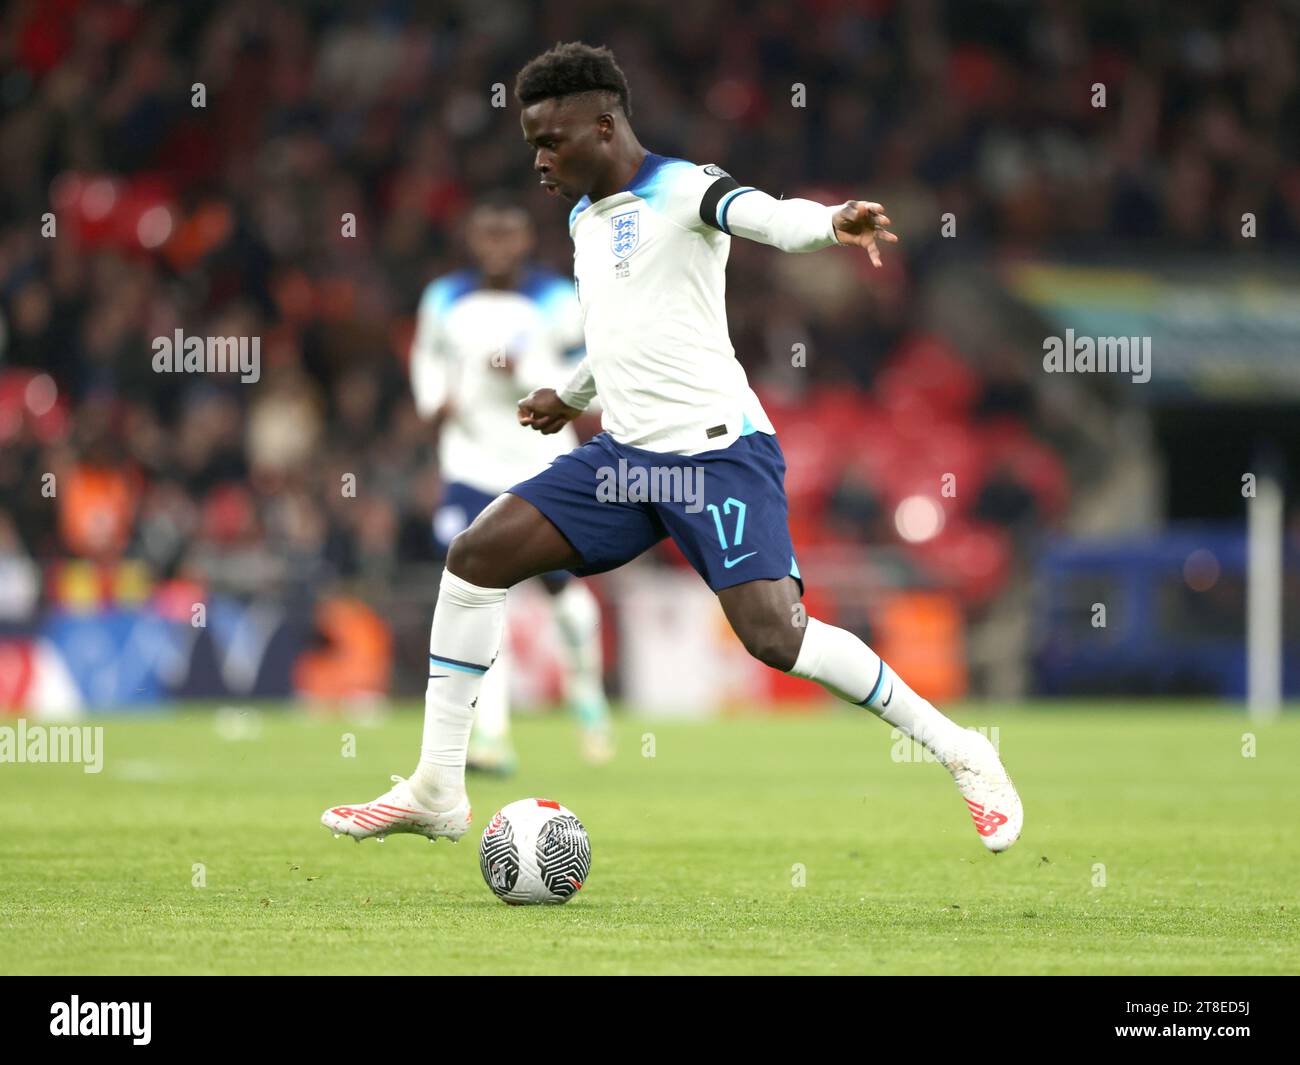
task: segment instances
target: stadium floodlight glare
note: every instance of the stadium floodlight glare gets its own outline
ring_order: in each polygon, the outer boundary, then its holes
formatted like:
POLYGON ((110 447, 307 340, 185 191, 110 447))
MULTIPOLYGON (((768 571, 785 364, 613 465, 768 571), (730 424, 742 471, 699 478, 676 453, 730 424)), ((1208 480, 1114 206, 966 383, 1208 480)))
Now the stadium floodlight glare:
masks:
POLYGON ((900 501, 896 508, 894 517, 896 530, 903 539, 910 543, 921 543, 931 540, 941 532, 945 523, 945 516, 943 508, 936 500, 924 495, 912 495, 900 501))

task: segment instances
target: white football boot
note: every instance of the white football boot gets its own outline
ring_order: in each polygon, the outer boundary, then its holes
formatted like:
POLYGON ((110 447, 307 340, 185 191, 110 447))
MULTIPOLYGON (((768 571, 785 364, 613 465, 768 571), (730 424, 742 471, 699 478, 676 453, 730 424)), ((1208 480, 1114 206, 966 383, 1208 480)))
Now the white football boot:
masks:
POLYGON ((967 729, 967 739, 961 749, 950 757, 945 764, 953 776, 984 845, 992 852, 1002 852, 1019 839, 1023 825, 1023 807, 1013 783, 992 743, 979 733, 967 729))
POLYGON ((457 804, 446 810, 434 810, 423 806, 414 796, 406 779, 393 774, 394 787, 380 797, 363 804, 338 806, 325 810, 320 821, 337 836, 345 834, 357 840, 373 837, 381 841, 391 833, 412 833, 424 836, 432 842, 440 837, 458 841, 470 827, 472 812, 468 797, 463 794, 457 804))

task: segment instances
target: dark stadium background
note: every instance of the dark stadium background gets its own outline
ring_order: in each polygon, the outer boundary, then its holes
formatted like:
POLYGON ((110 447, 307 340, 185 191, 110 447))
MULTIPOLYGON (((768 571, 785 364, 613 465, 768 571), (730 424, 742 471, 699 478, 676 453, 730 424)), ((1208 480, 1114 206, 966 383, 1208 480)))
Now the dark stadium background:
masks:
MULTIPOLYGON (((610 44, 629 77, 637 135, 652 151, 718 165, 775 195, 882 200, 901 238, 880 272, 845 256, 793 256, 734 240, 727 304, 735 348, 776 425, 787 456, 795 545, 818 610, 865 636, 932 698, 1082 693, 1245 694, 1245 473, 1293 475, 1300 452, 1300 114, 1296 86, 1300 21, 1295 4, 943 2, 432 4, 50 2, 8 4, 0 28, 0 708, 37 711, 60 675, 62 698, 94 709, 183 698, 257 699, 303 693, 318 701, 418 694, 438 571, 428 528, 439 491, 433 442, 413 411, 405 370, 417 298, 428 280, 462 264, 457 225, 478 193, 513 189, 537 222, 540 260, 568 272, 567 212, 538 192, 510 93, 516 69, 541 48, 565 39, 610 44), (1152 379, 1043 372, 1043 339, 1066 328, 1128 336, 1135 320, 1153 343, 1152 379), (176 331, 261 338, 261 380, 153 372, 151 342, 176 331), (934 518, 944 516, 937 534, 908 543, 899 527, 934 518), (1109 606, 1104 631, 1091 622, 1095 602, 1109 606)), ((1300 693, 1300 528, 1293 494, 1286 508, 1286 691, 1300 693)), ((621 585, 601 581, 612 691, 624 687, 619 637, 621 585)), ((667 548, 645 565, 682 566, 667 548)))

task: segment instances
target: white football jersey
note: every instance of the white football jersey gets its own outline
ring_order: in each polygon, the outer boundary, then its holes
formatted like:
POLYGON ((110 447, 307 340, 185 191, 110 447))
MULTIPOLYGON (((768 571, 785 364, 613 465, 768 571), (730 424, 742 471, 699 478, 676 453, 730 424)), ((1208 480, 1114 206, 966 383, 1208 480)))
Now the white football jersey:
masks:
MULTIPOLYGON (((727 216, 732 202, 758 190, 739 185, 718 167, 649 154, 626 189, 593 203, 585 196, 570 212, 570 231, 574 244, 574 273, 584 321, 587 358, 560 393, 565 401, 582 407, 594 392, 601 400, 604 428, 620 443, 652 451, 687 454, 728 447, 745 431, 775 432, 737 359, 728 334, 725 307, 725 270, 731 239, 727 216)), ((813 247, 835 244, 828 208, 813 206, 813 247)), ((807 214, 799 216, 802 229, 808 230, 807 214)))
POLYGON ((578 446, 571 426, 549 436, 517 423, 517 402, 535 388, 549 387, 568 374, 583 351, 581 315, 572 282, 546 270, 527 270, 517 290, 484 289, 477 271, 465 270, 436 279, 426 287, 420 303, 409 369, 418 413, 428 419, 449 399, 454 409, 442 427, 440 443, 440 469, 443 482, 460 482, 495 495, 540 472, 556 457, 578 446), (499 367, 507 358, 513 366, 513 373, 499 367))

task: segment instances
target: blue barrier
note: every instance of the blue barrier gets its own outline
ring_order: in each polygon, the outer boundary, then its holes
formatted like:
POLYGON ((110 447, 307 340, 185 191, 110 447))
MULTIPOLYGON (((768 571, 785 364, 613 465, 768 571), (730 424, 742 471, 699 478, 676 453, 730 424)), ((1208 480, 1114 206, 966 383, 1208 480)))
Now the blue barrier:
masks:
MULTIPOLYGON (((1031 657, 1036 690, 1043 694, 1207 695, 1244 698, 1246 691, 1246 538, 1241 525, 1180 526, 1158 536, 1112 540, 1065 540, 1051 545, 1039 561, 1034 630, 1039 636, 1031 657)), ((1284 568, 1284 691, 1289 697, 1300 693, 1300 551, 1294 541, 1287 544, 1284 568)))

